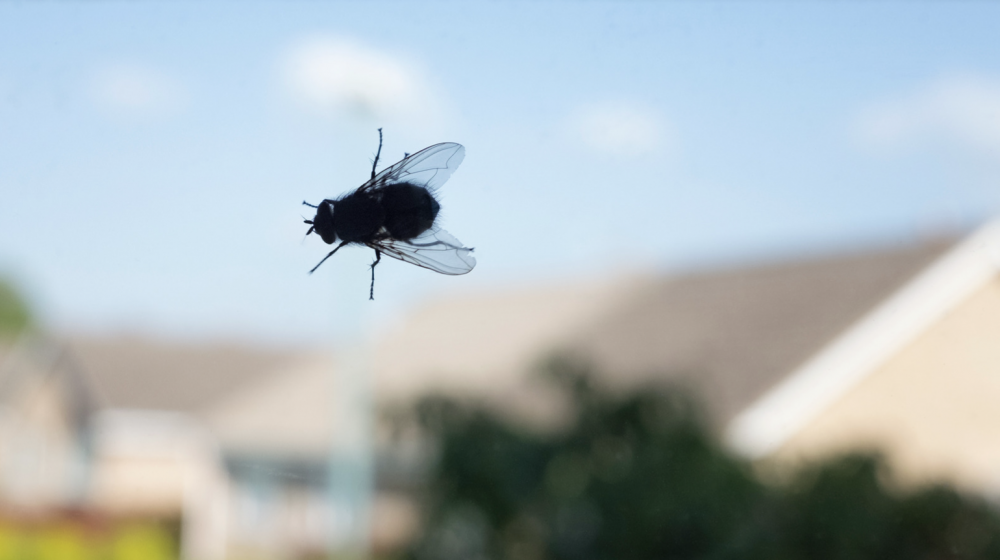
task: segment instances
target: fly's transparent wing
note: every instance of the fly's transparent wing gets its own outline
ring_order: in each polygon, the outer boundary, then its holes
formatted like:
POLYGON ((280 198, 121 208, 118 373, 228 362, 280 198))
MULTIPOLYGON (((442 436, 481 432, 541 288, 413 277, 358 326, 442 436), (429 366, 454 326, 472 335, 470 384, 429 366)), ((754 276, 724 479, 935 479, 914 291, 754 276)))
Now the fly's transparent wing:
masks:
POLYGON ((461 275, 470 272, 475 266, 476 262, 472 254, 473 249, 462 246, 461 242, 441 228, 433 227, 416 237, 406 241, 392 239, 369 243, 369 247, 380 251, 394 258, 447 275, 461 275))
POLYGON ((363 191, 391 184, 407 182, 424 187, 432 191, 444 184, 457 167, 462 163, 466 151, 462 145, 455 143, 440 143, 426 148, 405 158, 384 170, 358 190, 363 191))

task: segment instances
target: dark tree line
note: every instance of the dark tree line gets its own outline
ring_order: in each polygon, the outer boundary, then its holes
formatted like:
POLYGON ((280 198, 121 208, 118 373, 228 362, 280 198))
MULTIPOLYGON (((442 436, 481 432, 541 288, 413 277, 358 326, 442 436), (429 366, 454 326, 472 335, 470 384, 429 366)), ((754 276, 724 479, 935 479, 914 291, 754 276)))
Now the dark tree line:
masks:
POLYGON ((428 398, 417 408, 422 425, 440 442, 440 454, 426 487, 424 528, 406 556, 414 560, 544 560, 763 559, 771 560, 960 559, 1000 558, 1000 516, 984 502, 939 485, 901 495, 887 490, 882 483, 883 466, 876 456, 849 456, 811 466, 778 486, 757 480, 747 463, 729 454, 705 429, 691 400, 678 392, 650 389, 618 396, 596 389, 585 369, 563 362, 552 365, 549 377, 573 400, 575 415, 568 428, 551 434, 525 430, 482 407, 443 398, 428 398))

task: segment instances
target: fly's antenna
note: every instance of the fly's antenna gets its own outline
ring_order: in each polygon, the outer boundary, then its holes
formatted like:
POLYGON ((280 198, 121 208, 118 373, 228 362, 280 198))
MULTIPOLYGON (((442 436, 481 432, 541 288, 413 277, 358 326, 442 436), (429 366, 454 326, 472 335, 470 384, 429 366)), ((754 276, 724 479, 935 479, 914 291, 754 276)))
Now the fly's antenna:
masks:
POLYGON ((374 160, 371 174, 371 178, 374 179, 376 175, 376 169, 380 155, 382 147, 383 140, 382 131, 382 127, 378 128, 379 138, 379 144, 377 152, 374 160))
POLYGON ((312 225, 311 226, 303 238, 302 242, 300 243, 304 243, 305 239, 311 234, 316 231, 315 230, 315 226, 313 224, 314 222, 303 217, 303 219, 304 223, 308 224, 312 225))

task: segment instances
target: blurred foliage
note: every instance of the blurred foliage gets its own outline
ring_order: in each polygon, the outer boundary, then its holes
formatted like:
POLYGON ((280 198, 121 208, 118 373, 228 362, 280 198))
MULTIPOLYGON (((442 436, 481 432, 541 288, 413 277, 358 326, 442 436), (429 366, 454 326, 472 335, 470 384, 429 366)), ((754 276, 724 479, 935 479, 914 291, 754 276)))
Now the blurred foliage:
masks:
POLYGON ((113 527, 98 526, 62 521, 28 523, 0 519, 0 560, 171 560, 177 558, 177 540, 168 527, 152 522, 135 522, 113 527))
POLYGON ((548 434, 525 430, 482 407, 440 397, 426 399, 416 408, 421 424, 440 442, 440 455, 425 494, 424 531, 405 556, 417 560, 518 560, 766 559, 770 560, 959 559, 1000 558, 1000 517, 984 503, 943 487, 926 488, 903 496, 885 489, 883 466, 876 456, 848 456, 810 467, 779 486, 766 484, 756 479, 747 463, 727 453, 704 427, 691 400, 681 392, 650 388, 620 396, 596 389, 587 370, 565 361, 553 363, 548 376, 574 401, 574 417, 569 428, 548 434))
POLYGON ((30 324, 31 317, 28 305, 20 294, 16 291, 12 285, 0 278, 0 338, 11 338, 30 324))

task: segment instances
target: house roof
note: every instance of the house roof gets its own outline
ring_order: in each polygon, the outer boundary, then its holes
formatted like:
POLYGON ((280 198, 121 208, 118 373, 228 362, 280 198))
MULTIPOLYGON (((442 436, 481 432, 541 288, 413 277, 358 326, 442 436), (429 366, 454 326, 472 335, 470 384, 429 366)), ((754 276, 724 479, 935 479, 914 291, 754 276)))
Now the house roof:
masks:
POLYGON ((214 405, 234 391, 268 377, 296 360, 296 353, 246 345, 221 343, 191 343, 166 341, 134 336, 110 337, 90 337, 76 336, 67 341, 76 363, 83 371, 97 396, 101 408, 140 409, 197 412, 214 405))
POLYGON ((624 381, 654 378, 669 379, 694 388, 707 408, 709 419, 720 428, 814 354, 935 260, 952 244, 947 240, 810 259, 720 270, 659 279, 631 296, 630 300, 581 330, 568 349, 591 359, 599 368, 624 381))
POLYGON ((429 391, 463 392, 501 394, 520 386, 525 372, 530 371, 540 359, 572 338, 582 326, 591 324, 626 300, 647 280, 636 278, 616 278, 603 281, 569 283, 508 290, 431 301, 409 313, 399 325, 377 337, 373 358, 378 397, 385 401, 408 400, 429 391))

